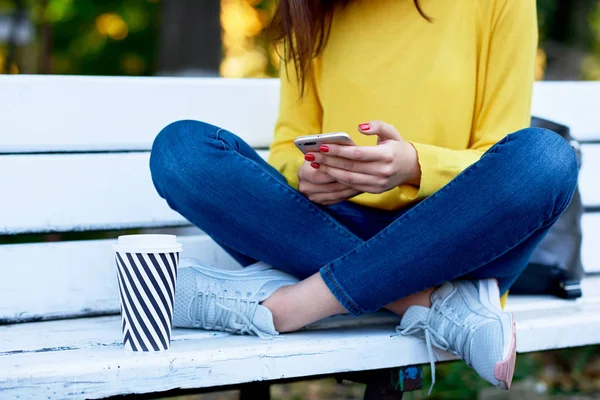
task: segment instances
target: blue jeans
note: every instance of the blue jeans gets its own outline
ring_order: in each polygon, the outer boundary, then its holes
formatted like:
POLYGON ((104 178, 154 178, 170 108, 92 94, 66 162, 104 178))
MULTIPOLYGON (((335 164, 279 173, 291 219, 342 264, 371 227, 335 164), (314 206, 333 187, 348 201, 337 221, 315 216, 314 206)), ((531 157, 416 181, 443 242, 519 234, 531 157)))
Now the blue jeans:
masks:
POLYGON ((346 202, 327 207, 315 204, 287 184, 285 178, 265 161, 247 144, 231 132, 198 121, 180 121, 167 126, 157 137, 153 146, 150 163, 153 181, 158 192, 172 208, 208 234, 245 267, 259 259, 302 279, 319 272, 329 289, 346 309, 354 315, 375 311, 392 302, 428 288, 459 278, 468 279, 497 278, 502 293, 506 291, 522 272, 536 246, 570 202, 577 182, 577 163, 575 154, 566 141, 553 132, 537 128, 525 129, 505 137, 447 185, 415 206, 395 211, 384 211, 346 202))

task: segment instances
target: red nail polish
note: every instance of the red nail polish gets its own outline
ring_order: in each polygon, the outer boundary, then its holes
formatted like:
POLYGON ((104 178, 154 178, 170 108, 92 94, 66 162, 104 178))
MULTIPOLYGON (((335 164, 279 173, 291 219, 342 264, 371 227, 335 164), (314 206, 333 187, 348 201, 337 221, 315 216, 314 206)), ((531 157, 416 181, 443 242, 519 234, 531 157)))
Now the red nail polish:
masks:
POLYGON ((320 168, 320 164, 313 162, 312 161, 311 165, 313 168, 318 169, 320 168))
POLYGON ((306 154, 305 157, 304 157, 306 161, 315 161, 315 156, 312 154, 306 154))
POLYGON ((325 153, 329 152, 329 147, 325 145, 321 145, 319 148, 320 151, 325 153))
POLYGON ((370 124, 366 123, 362 124, 359 125, 360 130, 367 131, 371 129, 371 128, 370 124))

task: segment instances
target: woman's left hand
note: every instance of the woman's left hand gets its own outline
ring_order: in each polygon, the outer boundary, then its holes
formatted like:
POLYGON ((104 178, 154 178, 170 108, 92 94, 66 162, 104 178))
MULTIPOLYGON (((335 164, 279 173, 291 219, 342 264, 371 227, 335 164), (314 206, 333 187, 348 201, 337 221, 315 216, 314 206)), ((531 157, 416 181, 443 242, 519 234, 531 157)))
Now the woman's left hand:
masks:
POLYGON ((394 126, 380 121, 371 121, 371 122, 359 125, 359 132, 366 135, 378 135, 378 141, 376 146, 349 146, 328 144, 320 147, 320 153, 311 153, 315 159, 312 165, 341 183, 345 184, 362 192, 375 193, 383 193, 405 183, 420 186, 421 173, 416 150, 410 143, 404 141, 394 126))

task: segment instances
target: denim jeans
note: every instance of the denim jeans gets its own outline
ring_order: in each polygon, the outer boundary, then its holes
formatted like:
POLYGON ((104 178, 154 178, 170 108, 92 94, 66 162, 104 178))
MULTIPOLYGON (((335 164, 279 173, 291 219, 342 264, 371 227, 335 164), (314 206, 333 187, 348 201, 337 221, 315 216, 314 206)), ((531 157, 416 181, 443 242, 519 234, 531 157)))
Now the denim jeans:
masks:
POLYGON ((172 208, 208 234, 244 266, 260 260, 303 279, 319 271, 327 286, 344 307, 355 316, 375 311, 392 302, 428 288, 459 278, 466 279, 497 278, 502 293, 506 291, 522 272, 536 246, 570 202, 577 182, 577 163, 575 154, 566 141, 553 132, 537 128, 525 129, 507 136, 443 188, 411 208, 394 211, 384 211, 346 202, 327 207, 315 204, 289 185, 281 174, 267 163, 243 140, 226 130, 199 121, 180 121, 167 126, 157 137, 153 146, 150 163, 153 181, 158 192, 172 208))

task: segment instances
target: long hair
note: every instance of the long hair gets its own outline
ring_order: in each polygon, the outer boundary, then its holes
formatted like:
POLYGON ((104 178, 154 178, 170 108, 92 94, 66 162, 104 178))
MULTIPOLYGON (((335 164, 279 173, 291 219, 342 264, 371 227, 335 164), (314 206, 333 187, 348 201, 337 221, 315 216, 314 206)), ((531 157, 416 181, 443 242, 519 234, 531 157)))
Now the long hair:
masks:
MULTIPOLYGON (((311 60, 321 53, 326 45, 330 30, 334 10, 338 7, 347 5, 351 0, 279 0, 273 19, 269 28, 270 36, 274 41, 283 41, 283 51, 282 58, 289 63, 293 64, 300 89, 301 97, 304 92, 306 79, 311 73, 311 60)), ((431 23, 431 18, 425 14, 418 0, 413 0, 416 8, 422 17, 431 23)))

